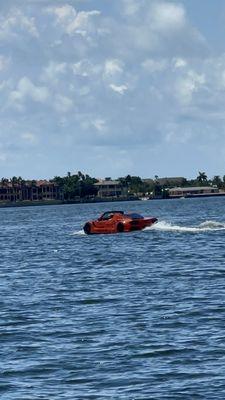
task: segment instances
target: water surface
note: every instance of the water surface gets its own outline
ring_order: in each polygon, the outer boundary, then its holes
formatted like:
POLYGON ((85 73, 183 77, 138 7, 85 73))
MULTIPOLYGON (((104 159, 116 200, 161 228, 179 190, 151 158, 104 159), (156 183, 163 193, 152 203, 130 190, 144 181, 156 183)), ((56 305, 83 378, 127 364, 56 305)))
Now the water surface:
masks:
POLYGON ((0 209, 1 234, 0 239, 1 258, 0 265, 0 396, 1 400, 122 399, 192 399, 225 399, 225 274, 225 198, 195 199, 96 204, 0 209), (109 208, 140 212, 147 216, 157 216, 160 222, 154 227, 144 231, 125 234, 85 236, 81 230, 84 222, 97 216, 109 208))

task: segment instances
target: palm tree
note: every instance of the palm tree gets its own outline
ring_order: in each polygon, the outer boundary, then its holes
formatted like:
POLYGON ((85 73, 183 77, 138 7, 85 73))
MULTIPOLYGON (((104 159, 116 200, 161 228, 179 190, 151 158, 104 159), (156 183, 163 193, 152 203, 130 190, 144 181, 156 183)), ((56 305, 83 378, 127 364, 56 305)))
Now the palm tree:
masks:
POLYGON ((12 184, 13 187, 15 185, 18 184, 18 178, 15 176, 13 176, 10 180, 12 184))
POLYGON ((221 176, 216 175, 216 177, 215 175, 212 181, 212 184, 217 186, 219 188, 223 187, 222 186, 222 181, 220 177, 221 176))
POLYGON ((206 183, 207 181, 207 176, 205 172, 200 172, 199 170, 199 175, 197 177, 197 181, 201 184, 206 183))
POLYGON ((18 182, 21 186, 25 184, 25 180, 20 176, 16 179, 18 179, 18 182))
POLYGON ((3 186, 7 186, 9 182, 9 180, 8 179, 3 177, 1 180, 1 185, 3 186))

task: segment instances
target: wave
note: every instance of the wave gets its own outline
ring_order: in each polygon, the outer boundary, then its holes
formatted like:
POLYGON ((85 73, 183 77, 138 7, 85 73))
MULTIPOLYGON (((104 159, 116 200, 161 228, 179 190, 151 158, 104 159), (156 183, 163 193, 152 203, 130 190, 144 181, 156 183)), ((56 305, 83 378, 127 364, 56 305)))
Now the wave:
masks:
POLYGON ((174 225, 168 222, 164 221, 159 221, 159 222, 155 224, 150 227, 145 228, 145 231, 148 230, 171 231, 184 232, 192 232, 192 233, 208 231, 213 231, 224 230, 225 228, 225 223, 218 222, 214 221, 206 221, 196 226, 186 226, 174 225))

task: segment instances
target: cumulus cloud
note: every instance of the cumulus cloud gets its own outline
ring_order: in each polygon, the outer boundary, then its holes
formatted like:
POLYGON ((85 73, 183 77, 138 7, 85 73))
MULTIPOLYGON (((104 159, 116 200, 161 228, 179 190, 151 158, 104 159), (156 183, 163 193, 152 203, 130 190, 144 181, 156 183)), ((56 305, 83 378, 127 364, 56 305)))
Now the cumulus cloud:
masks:
POLYGON ((157 2, 154 2, 150 8, 150 16, 152 24, 153 29, 166 34, 183 29, 187 25, 185 7, 181 4, 176 4, 171 2, 167 2, 158 0, 157 2))
POLYGON ((110 59, 106 60, 104 68, 104 73, 106 77, 113 77, 116 75, 120 75, 123 71, 123 64, 120 60, 114 59, 110 59))
POLYGON ((120 86, 113 84, 111 84, 109 85, 111 89, 115 92, 121 94, 119 95, 123 95, 128 89, 127 85, 120 85, 120 86))
POLYGON ((87 11, 83 11, 77 12, 73 6, 67 4, 62 6, 56 7, 49 7, 47 10, 48 13, 55 15, 56 19, 56 23, 62 27, 65 32, 69 35, 73 35, 75 33, 79 34, 85 37, 89 31, 93 29, 91 23, 92 17, 100 15, 100 11, 96 10, 87 11))
MULTIPOLYGON (((139 58, 140 54, 144 52, 159 56, 176 56, 178 52, 180 56, 196 53, 195 54, 205 53, 205 41, 202 35, 190 22, 185 8, 182 3, 176 3, 171 1, 155 0, 147 1, 145 0, 140 2, 130 3, 131 13, 125 12, 126 22, 122 24, 116 23, 112 20, 111 28, 113 32, 112 38, 115 40, 119 53, 129 54, 129 57, 139 58), (134 5, 138 4, 137 9, 134 5)), ((129 2, 124 1, 123 4, 127 5, 129 11, 129 2)))
POLYGON ((58 80, 58 77, 63 75, 64 74, 65 74, 67 67, 67 63, 63 62, 62 63, 58 63, 53 61, 50 61, 48 65, 45 67, 43 72, 42 79, 48 82, 52 82, 57 84, 58 80))
POLYGON ((176 69, 181 68, 183 68, 187 66, 187 61, 184 59, 177 57, 179 58, 175 58, 173 61, 174 61, 174 66, 176 69))
POLYGON ((200 90, 202 86, 203 86, 205 82, 205 78, 204 74, 199 74, 194 71, 188 71, 187 75, 183 77, 178 79, 176 83, 176 94, 178 99, 184 104, 188 104, 191 102, 193 94, 200 90))
POLYGON ((75 76, 76 75, 84 77, 89 77, 94 75, 98 75, 102 70, 102 66, 98 64, 94 64, 86 58, 75 63, 70 66, 75 76))
POLYGON ((101 118, 96 118, 98 119, 95 119, 92 123, 95 128, 98 132, 103 133, 106 129, 106 124, 105 120, 101 118))
POLYGON ((14 8, 10 10, 10 12, 5 16, 1 16, 0 19, 0 39, 5 40, 3 39, 7 39, 7 40, 11 37, 18 36, 21 31, 29 34, 34 37, 38 38, 39 37, 39 33, 35 22, 35 18, 26 15, 18 8, 14 8))
MULTIPOLYGON (((207 132, 208 144, 211 130, 214 138, 217 130, 221 134, 216 136, 221 148, 225 145, 224 113, 225 89, 225 55, 210 51, 201 31, 190 18, 184 1, 156 0, 123 0, 104 4, 95 0, 86 2, 78 1, 58 2, 48 1, 24 1, 18 2, 12 0, 1 6, 0 27, 1 52, 0 59, 0 131, 3 144, 2 154, 13 154, 12 160, 21 155, 21 166, 24 162, 20 148, 15 149, 12 144, 16 143, 24 149, 29 145, 29 154, 36 150, 49 161, 49 144, 55 155, 52 165, 57 167, 61 156, 61 165, 69 163, 71 148, 81 164, 85 165, 83 148, 91 148, 90 153, 96 155, 89 159, 89 167, 96 167, 96 160, 104 149, 109 160, 119 158, 119 151, 123 151, 123 166, 118 160, 117 168, 135 168, 131 157, 139 158, 142 166, 145 162, 141 154, 145 151, 146 163, 158 162, 158 152, 172 147, 192 144, 197 148, 203 141, 201 132, 207 132)), ((74 163, 74 155, 70 161, 74 163)))
POLYGON ((10 100, 14 103, 20 102, 21 101, 25 101, 26 99, 30 99, 36 102, 43 103, 47 102, 46 101, 49 97, 49 92, 47 88, 43 86, 38 86, 34 84, 33 83, 29 78, 25 77, 23 77, 18 82, 16 90, 15 90, 10 93, 10 100))

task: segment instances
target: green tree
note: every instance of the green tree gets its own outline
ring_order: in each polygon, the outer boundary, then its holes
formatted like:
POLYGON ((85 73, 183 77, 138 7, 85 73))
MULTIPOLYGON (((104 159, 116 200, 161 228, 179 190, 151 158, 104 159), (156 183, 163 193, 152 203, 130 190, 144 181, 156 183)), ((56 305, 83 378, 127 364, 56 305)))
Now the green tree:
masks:
POLYGON ((154 196, 161 196, 162 194, 162 187, 159 182, 159 178, 158 175, 155 175, 154 185, 154 189, 153 190, 154 196))
POLYGON ((214 176, 212 180, 212 184, 215 185, 220 189, 223 185, 222 181, 220 177, 221 176, 215 175, 217 176, 214 176))
POLYGON ((207 176, 205 172, 200 172, 199 170, 199 175, 197 176, 197 180, 200 184, 204 184, 207 183, 207 176))
POLYGON ((92 178, 88 175, 86 175, 79 171, 78 173, 73 175, 70 173, 66 174, 68 175, 64 177, 55 176, 51 181, 57 184, 61 189, 64 195, 64 199, 70 201, 74 201, 77 197, 82 198, 89 196, 92 196, 97 194, 97 188, 93 185, 98 181, 94 178, 92 178))

